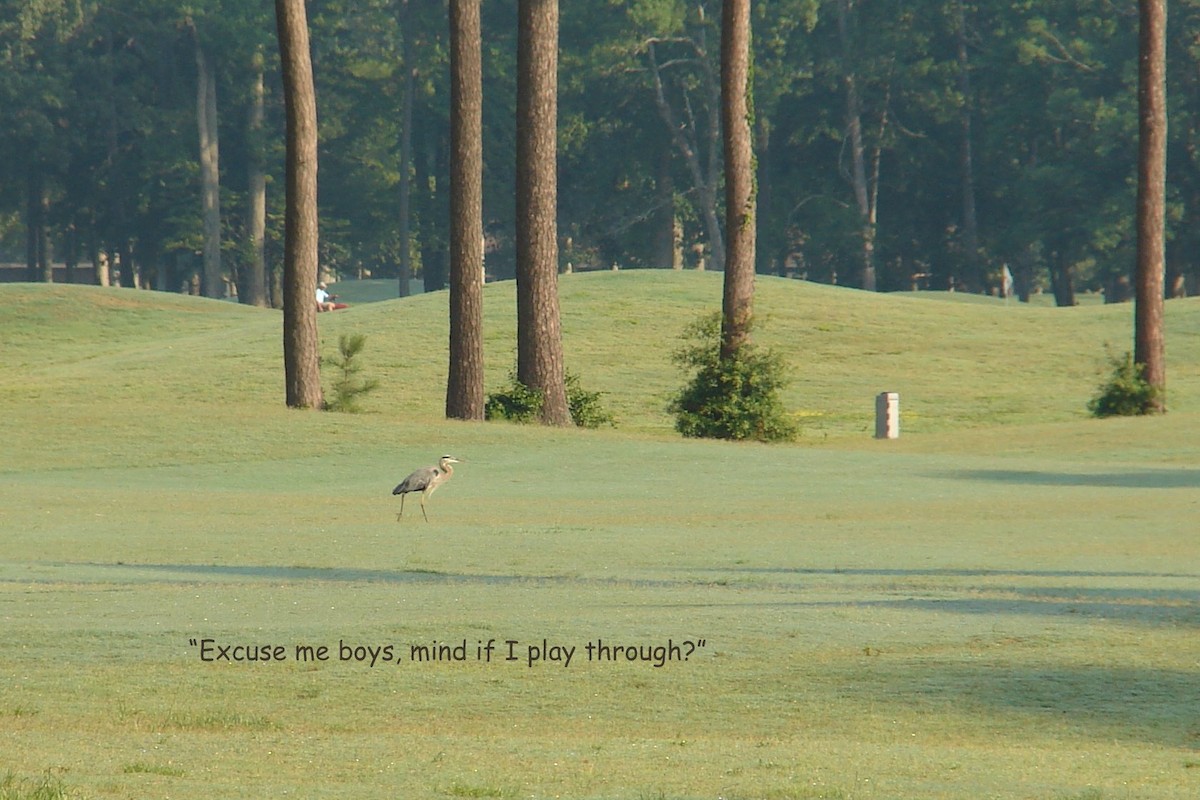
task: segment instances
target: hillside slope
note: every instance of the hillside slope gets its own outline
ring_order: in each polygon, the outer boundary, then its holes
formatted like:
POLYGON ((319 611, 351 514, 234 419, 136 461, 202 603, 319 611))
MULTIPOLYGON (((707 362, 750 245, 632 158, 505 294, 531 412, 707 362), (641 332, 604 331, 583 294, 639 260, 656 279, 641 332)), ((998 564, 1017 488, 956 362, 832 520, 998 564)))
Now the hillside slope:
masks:
MULTIPOLYGON (((1058 423, 1086 418, 1086 404, 1107 369, 1106 352, 1123 353, 1131 337, 1131 305, 1058 309, 997 302, 947 303, 921 296, 872 294, 848 289, 760 276, 757 285, 758 342, 781 351, 794 372, 785 403, 799 416, 807 442, 868 437, 873 429, 873 398, 879 391, 900 391, 904 433, 926 435, 998 426, 1058 423)), ((0 339, 5 367, 0 377, 0 406, 13 424, 38 428, 89 421, 132 432, 155 426, 167 433, 206 426, 214 436, 237 420, 272 419, 283 409, 279 312, 178 295, 90 287, 17 284, 0 286, 0 339)), ((670 358, 687 323, 720 307, 721 275, 695 272, 627 271, 562 276, 560 287, 566 361, 586 388, 600 392, 617 417, 619 432, 673 435, 666 401, 684 379, 670 358)), ((423 426, 441 422, 447 364, 447 294, 443 292, 362 305, 319 317, 324 354, 333 356, 340 333, 366 333, 365 375, 380 380, 381 388, 367 399, 365 421, 381 416, 423 426)), ((1171 412, 1200 412, 1200 298, 1167 303, 1170 402, 1171 412)), ((508 282, 489 285, 484 291, 486 367, 489 391, 503 386, 515 362, 515 285, 508 282)), ((360 424, 322 414, 322 425, 360 424)))
MULTIPOLYGON (((905 429, 914 432, 987 425, 1071 420, 1086 417, 1086 404, 1108 369, 1107 357, 1128 350, 1132 337, 1132 305, 1057 308, 998 302, 952 303, 938 301, 936 295, 888 295, 762 276, 757 281, 758 342, 783 352, 794 373, 786 398, 811 436, 834 436, 873 429, 873 398, 880 390, 901 392, 905 429)), ((684 379, 670 358, 687 323, 720 307, 721 275, 710 273, 650 271, 564 275, 560 283, 566 361, 587 388, 602 391, 625 429, 670 430, 671 422, 663 408, 684 379)), ((367 359, 388 387, 375 398, 373 408, 382 411, 395 404, 412 414, 440 416, 447 361, 447 294, 434 294, 355 307, 346 313, 322 318, 322 330, 331 349, 339 332, 359 332, 369 335, 367 359)), ((1169 374, 1172 411, 1200 410, 1200 298, 1168 303, 1169 374)), ((515 285, 506 281, 485 289, 486 360, 489 390, 502 385, 515 362, 515 285)))

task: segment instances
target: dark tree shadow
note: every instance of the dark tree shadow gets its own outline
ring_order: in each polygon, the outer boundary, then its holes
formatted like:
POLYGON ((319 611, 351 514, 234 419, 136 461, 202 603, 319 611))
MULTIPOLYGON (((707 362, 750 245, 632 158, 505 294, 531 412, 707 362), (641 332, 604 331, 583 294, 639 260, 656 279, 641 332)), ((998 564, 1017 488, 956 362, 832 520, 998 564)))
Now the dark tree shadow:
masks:
POLYGON ((1200 488, 1200 469, 1149 469, 1117 472, 1083 473, 1052 472, 1031 470, 973 470, 939 473, 935 477, 965 480, 1046 486, 1067 486, 1145 489, 1165 489, 1200 488))

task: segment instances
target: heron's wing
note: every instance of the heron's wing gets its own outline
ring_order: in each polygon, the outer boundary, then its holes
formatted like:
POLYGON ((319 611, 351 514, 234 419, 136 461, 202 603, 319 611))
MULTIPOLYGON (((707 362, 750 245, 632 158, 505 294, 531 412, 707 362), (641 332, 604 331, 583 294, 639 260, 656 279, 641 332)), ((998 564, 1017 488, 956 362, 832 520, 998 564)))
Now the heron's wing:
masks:
POLYGON ((394 494, 401 494, 411 492, 423 491, 429 484, 440 472, 434 467, 426 467, 415 471, 404 479, 400 484, 396 486, 392 493, 394 494))

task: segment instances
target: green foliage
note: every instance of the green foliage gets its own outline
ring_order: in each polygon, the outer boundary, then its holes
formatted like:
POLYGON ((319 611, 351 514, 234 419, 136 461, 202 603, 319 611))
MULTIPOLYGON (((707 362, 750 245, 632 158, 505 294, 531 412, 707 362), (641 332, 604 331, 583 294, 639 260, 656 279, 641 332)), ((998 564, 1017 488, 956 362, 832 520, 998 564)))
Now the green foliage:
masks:
POLYGON ((734 358, 722 359, 720 355, 720 315, 711 315, 689 325, 684 338, 691 341, 674 354, 673 360, 685 370, 696 370, 692 380, 676 394, 668 408, 676 417, 676 429, 686 437, 743 440, 748 439, 768 442, 793 440, 798 432, 796 423, 787 416, 779 395, 786 383, 784 359, 773 352, 760 350, 750 343, 744 344, 734 358))
POLYGON ((579 376, 568 369, 565 374, 565 382, 568 405, 571 416, 576 426, 593 429, 605 426, 615 426, 615 420, 612 414, 605 409, 600 400, 602 393, 588 391, 581 386, 579 376))
MULTIPOLYGON (((544 399, 543 394, 519 381, 514 371, 510 376, 509 385, 498 391, 488 394, 485 406, 485 418, 489 420, 505 420, 522 423, 528 423, 536 421, 544 399)), ((577 427, 596 428, 615 425, 614 416, 601 405, 601 392, 592 392, 583 388, 577 374, 567 370, 564 376, 568 405, 573 422, 577 427)))
POLYGON ((325 410, 348 413, 355 413, 361 410, 358 402, 361 397, 378 388, 379 382, 373 379, 363 380, 358 377, 362 367, 358 358, 365 346, 366 336, 362 334, 344 334, 339 337, 339 356, 322 361, 336 368, 337 374, 332 385, 332 399, 326 399, 325 410))
POLYGON ((1143 375, 1144 365, 1135 363, 1131 353, 1127 352, 1121 357, 1109 356, 1112 371, 1108 380, 1099 387, 1098 394, 1088 403, 1088 408, 1094 417, 1129 416, 1145 415, 1154 411, 1157 394, 1156 388, 1146 381, 1143 375))
POLYGON ((508 385, 499 391, 488 394, 485 404, 485 420, 505 420, 521 423, 535 422, 545 399, 540 391, 527 386, 518 380, 513 371, 508 385))

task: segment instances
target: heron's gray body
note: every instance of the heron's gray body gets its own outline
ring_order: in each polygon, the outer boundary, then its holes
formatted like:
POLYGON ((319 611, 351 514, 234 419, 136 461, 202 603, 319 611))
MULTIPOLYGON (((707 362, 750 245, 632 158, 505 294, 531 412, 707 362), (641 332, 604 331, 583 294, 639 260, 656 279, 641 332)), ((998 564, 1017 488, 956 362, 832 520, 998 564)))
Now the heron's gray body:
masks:
POLYGON ((453 474, 452 463, 460 463, 459 459, 449 455, 445 455, 441 458, 436 466, 424 467, 413 472, 394 488, 392 495, 401 495, 401 509, 397 518, 398 522, 403 515, 404 495, 413 492, 420 492, 423 516, 428 520, 425 510, 425 498, 430 495, 441 485, 450 479, 453 474))

